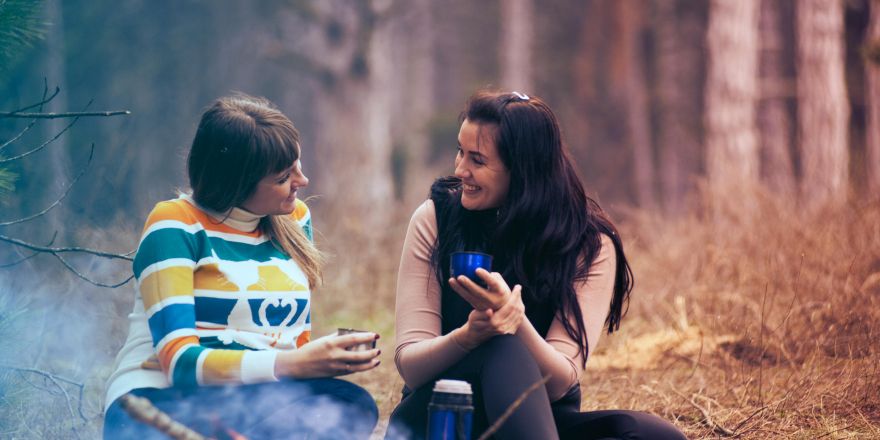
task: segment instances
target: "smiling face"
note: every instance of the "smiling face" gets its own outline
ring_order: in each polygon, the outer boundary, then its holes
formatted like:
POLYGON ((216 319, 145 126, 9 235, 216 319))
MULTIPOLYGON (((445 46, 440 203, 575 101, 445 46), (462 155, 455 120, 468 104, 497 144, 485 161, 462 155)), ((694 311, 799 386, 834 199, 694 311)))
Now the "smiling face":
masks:
POLYGON ((257 215, 287 215, 294 212, 297 189, 308 186, 309 180, 302 172, 300 160, 296 160, 292 166, 277 173, 271 173, 260 180, 254 192, 245 202, 240 207, 257 215))
POLYGON ((461 179, 463 186, 461 202, 464 208, 470 210, 483 210, 497 208, 503 204, 507 196, 510 182, 510 174, 508 169, 501 159, 497 147, 495 138, 498 128, 496 124, 486 124, 474 123, 466 119, 461 127, 458 137, 459 146, 455 161, 455 175, 461 179))

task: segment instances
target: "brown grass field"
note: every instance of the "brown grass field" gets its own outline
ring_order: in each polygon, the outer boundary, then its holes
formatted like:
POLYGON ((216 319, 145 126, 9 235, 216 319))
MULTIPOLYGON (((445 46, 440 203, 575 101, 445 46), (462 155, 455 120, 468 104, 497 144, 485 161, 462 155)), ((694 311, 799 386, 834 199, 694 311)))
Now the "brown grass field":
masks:
MULTIPOLYGON (((592 354, 581 382, 584 410, 622 408, 651 412, 673 421, 692 439, 720 438, 765 439, 880 439, 880 349, 877 344, 880 333, 880 203, 854 200, 807 214, 765 194, 756 194, 720 204, 702 203, 705 208, 673 221, 637 212, 624 212, 627 222, 620 225, 636 281, 629 312, 617 334, 604 336, 596 353, 592 354)), ((378 401, 381 413, 380 434, 403 386, 394 366, 393 303, 399 252, 408 217, 406 211, 386 235, 369 242, 354 237, 371 236, 352 224, 325 228, 318 241, 333 255, 323 286, 316 294, 317 335, 327 333, 339 326, 363 328, 379 331, 382 364, 375 370, 349 378, 369 389, 378 401)))

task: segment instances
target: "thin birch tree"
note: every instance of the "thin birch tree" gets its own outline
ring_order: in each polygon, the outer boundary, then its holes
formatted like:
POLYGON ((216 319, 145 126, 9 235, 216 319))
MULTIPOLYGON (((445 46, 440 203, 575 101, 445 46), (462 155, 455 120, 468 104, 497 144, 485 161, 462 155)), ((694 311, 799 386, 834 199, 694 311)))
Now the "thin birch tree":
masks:
POLYGON ((848 186, 848 135, 849 107, 844 74, 844 40, 843 3, 838 0, 801 0, 796 3, 797 49, 798 140, 802 167, 801 197, 806 207, 817 207, 829 202, 845 197, 848 186))
POLYGON ((708 47, 708 68, 706 86, 706 164, 709 183, 714 191, 728 192, 755 184, 758 174, 758 147, 755 114, 757 91, 758 18, 758 0, 713 0, 710 5, 707 39, 708 47))

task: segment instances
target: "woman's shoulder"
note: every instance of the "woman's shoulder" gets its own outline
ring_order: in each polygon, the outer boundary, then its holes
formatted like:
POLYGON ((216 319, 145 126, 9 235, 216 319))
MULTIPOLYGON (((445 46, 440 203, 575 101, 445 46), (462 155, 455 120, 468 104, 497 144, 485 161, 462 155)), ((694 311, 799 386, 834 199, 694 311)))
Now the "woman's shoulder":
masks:
POLYGON ((437 235, 437 225, 434 202, 428 199, 418 206, 412 214, 408 228, 408 235, 414 234, 429 242, 433 242, 437 235))
POLYGON ((172 221, 181 222, 187 224, 191 224, 195 222, 200 212, 196 206, 188 201, 183 195, 179 198, 158 202, 153 208, 147 218, 146 227, 155 223, 163 221, 172 221))

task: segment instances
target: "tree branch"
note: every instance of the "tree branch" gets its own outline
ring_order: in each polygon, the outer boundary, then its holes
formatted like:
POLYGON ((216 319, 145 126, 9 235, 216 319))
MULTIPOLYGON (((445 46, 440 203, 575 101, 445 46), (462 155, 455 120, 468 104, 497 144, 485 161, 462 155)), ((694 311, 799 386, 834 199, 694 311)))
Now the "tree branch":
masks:
POLYGON ((33 108, 39 107, 41 111, 43 105, 48 103, 54 99, 60 91, 60 89, 57 85, 51 96, 46 96, 48 92, 47 80, 44 77, 44 91, 42 99, 40 102, 18 109, 9 113, 20 113, 33 108))
POLYGON ((73 187, 85 173, 92 160, 95 146, 92 142, 87 162, 69 185, 62 195, 46 208, 39 212, 30 216, 14 220, 4 222, 0 222, 0 227, 21 223, 35 219, 47 213, 55 207, 59 205, 64 198, 68 195, 73 187))
POLYGON ((40 246, 16 238, 0 235, 0 241, 6 242, 12 244, 34 251, 53 254, 68 253, 84 253, 106 258, 111 259, 120 259, 128 261, 134 261, 130 256, 134 251, 125 254, 113 253, 88 248, 76 247, 59 247, 55 248, 46 246, 40 246))
MULTIPOLYGON (((77 122, 79 118, 76 118, 72 121, 53 137, 37 147, 31 150, 21 154, 5 159, 0 159, 0 164, 14 161, 19 160, 41 150, 51 143, 58 139, 62 135, 67 131, 77 122)), ((87 107, 91 104, 91 100, 86 106, 87 107)))
POLYGON ((87 112, 75 112, 53 113, 27 113, 5 112, 0 112, 0 118, 25 118, 46 119, 69 118, 90 117, 97 116, 104 117, 120 115, 129 115, 132 113, 128 110, 121 110, 117 111, 87 112))
POLYGON ((78 277, 98 287, 115 288, 119 287, 129 282, 134 276, 133 274, 124 280, 118 283, 114 284, 108 284, 93 280, 80 272, 75 268, 66 260, 62 256, 58 254, 53 253, 52 255, 58 259, 66 268, 72 272, 78 277))
MULTIPOLYGON (((44 77, 44 88, 42 97, 40 102, 17 110, 14 112, 18 112, 30 109, 36 107, 41 111, 44 104, 50 102, 59 92, 61 90, 57 86, 55 91, 51 96, 47 98, 48 88, 47 81, 44 77)), ((20 133, 8 141, 0 145, 0 150, 2 150, 19 139, 35 125, 38 119, 33 119, 20 133)))

